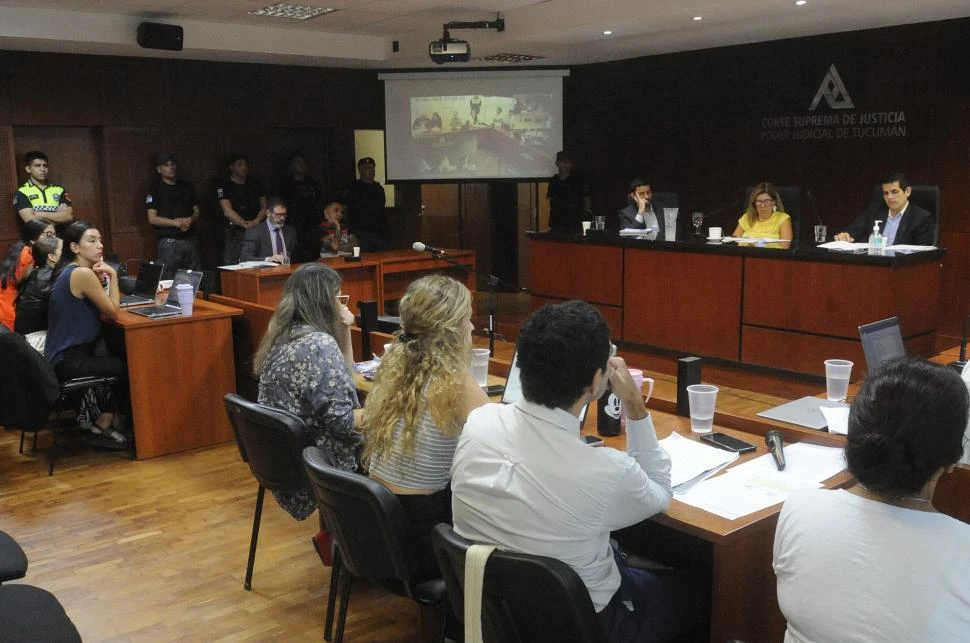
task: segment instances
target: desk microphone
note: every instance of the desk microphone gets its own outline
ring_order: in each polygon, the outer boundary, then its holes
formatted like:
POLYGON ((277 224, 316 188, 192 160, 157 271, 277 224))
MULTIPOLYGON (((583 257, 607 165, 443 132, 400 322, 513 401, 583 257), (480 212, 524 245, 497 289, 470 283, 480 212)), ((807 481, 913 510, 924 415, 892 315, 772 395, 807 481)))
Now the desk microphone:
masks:
POLYGON ((963 325, 961 345, 959 357, 959 360, 948 363, 953 368, 962 375, 962 372, 967 363, 967 359, 966 355, 968 342, 968 323, 970 323, 970 315, 965 320, 963 325))
POLYGON ((783 449, 783 438, 780 432, 776 430, 771 430, 766 434, 765 439, 766 444, 776 463, 778 470, 781 471, 785 469, 785 459, 783 449))
POLYGON ((705 222, 709 219, 716 217, 725 212, 736 210, 740 207, 741 204, 739 199, 736 199, 728 205, 724 207, 719 208, 709 213, 704 216, 704 220, 705 222))
POLYGON ((442 250, 423 243, 419 241, 412 243, 412 249, 419 252, 429 252, 433 255, 446 255, 447 253, 442 250))

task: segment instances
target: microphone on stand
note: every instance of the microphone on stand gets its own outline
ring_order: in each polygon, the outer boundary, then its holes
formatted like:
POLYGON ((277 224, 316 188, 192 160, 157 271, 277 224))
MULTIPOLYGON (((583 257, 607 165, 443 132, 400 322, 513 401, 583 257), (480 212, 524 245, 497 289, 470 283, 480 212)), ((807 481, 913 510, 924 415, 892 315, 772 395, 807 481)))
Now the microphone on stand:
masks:
POLYGON ((807 202, 810 207, 816 221, 816 225, 825 225, 818 212, 814 203, 812 196, 812 191, 809 189, 804 190, 804 195, 807 202))
POLYGON ((962 333, 961 347, 958 361, 950 362, 948 365, 953 368, 962 375, 962 372, 967 363, 967 359, 966 355, 968 342, 968 324, 970 324, 970 315, 964 321, 962 333))
POLYGON ((446 251, 425 244, 419 241, 412 243, 412 249, 419 252, 430 252, 433 256, 447 255, 446 251))
POLYGON ((785 470, 785 459, 783 449, 783 438, 780 432, 776 430, 771 430, 766 434, 765 439, 766 444, 776 463, 778 471, 785 470))

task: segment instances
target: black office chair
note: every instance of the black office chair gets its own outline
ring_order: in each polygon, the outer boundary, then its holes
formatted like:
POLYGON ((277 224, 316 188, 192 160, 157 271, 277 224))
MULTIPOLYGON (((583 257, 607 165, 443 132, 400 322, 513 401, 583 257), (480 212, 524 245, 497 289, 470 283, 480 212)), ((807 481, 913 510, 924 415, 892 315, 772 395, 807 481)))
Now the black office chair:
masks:
POLYGON ((362 354, 361 359, 365 361, 371 358, 372 354, 370 339, 370 332, 375 331, 389 333, 393 333, 400 329, 400 318, 395 316, 379 316, 377 302, 373 300, 362 300, 358 302, 359 314, 359 326, 361 330, 361 340, 362 354))
POLYGON ((81 636, 58 600, 50 592, 33 586, 21 584, 0 586, 0 637, 5 641, 55 641, 59 643, 81 642, 81 636))
POLYGON ((28 562, 25 554, 23 550, 15 540, 5 532, 0 531, 0 583, 23 578, 26 574, 28 566, 28 562))
POLYGON ((224 404, 235 435, 241 457, 249 466, 258 483, 258 488, 244 588, 250 591, 265 490, 286 492, 304 489, 310 494, 310 487, 302 461, 302 451, 307 442, 305 423, 292 413, 251 402, 231 393, 224 396, 224 404))
POLYGON ((63 413, 74 407, 82 395, 90 389, 113 386, 119 382, 118 378, 93 376, 59 381, 49 363, 19 334, 2 329, 0 333, 0 355, 3 355, 7 375, 0 382, 3 402, 0 406, 0 423, 9 429, 20 431, 19 453, 23 454, 25 433, 33 433, 32 451, 36 450, 38 433, 48 428, 52 434, 52 443, 48 452, 49 476, 52 476, 57 455, 58 439, 61 434, 82 429, 76 423, 62 419, 63 413))
MULTIPOLYGON (((799 186, 786 185, 788 186, 776 185, 777 190, 783 206, 783 211, 790 214, 793 231, 793 247, 797 244, 800 238, 801 204, 801 190, 799 186)), ((750 203, 751 195, 754 186, 748 186, 745 190, 741 211, 744 211, 750 203)))
POLYGON ((335 585, 342 582, 340 610, 337 621, 336 643, 342 643, 352 577, 369 579, 395 595, 407 597, 423 605, 433 606, 440 611, 440 641, 444 640, 445 624, 448 614, 447 590, 442 578, 413 584, 411 580, 416 569, 416 563, 411 551, 408 520, 398 498, 382 485, 362 475, 337 469, 329 465, 325 455, 318 447, 307 447, 303 453, 306 469, 321 512, 333 535, 336 546, 325 627, 325 640, 330 641, 335 599, 335 585))
MULTIPOLYGON (((562 561, 547 557, 495 550, 486 563, 482 593, 483 637, 486 642, 503 643, 543 643, 547 641, 569 641, 573 643, 602 643, 606 640, 586 587, 574 570, 562 561)), ((434 528, 432 539, 434 551, 446 582, 453 611, 459 620, 463 620, 465 555, 472 542, 456 534, 450 525, 440 524, 434 528)))

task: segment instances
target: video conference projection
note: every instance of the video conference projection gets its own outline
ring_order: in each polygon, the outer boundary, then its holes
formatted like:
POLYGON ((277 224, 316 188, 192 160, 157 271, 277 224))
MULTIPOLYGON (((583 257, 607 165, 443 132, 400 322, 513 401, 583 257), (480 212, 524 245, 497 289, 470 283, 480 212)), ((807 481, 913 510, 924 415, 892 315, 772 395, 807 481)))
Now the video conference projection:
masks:
POLYGON ((378 75, 385 83, 385 121, 387 179, 391 181, 431 181, 547 178, 555 172, 555 155, 562 147, 562 78, 569 70, 531 70, 519 72, 498 72, 494 71, 386 73, 378 75))

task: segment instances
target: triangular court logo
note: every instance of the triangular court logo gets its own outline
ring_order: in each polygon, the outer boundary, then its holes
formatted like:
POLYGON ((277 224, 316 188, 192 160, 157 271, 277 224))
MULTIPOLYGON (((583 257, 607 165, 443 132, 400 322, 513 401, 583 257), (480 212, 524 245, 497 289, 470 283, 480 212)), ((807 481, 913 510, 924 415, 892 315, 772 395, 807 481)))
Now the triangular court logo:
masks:
POLYGON ((820 85, 809 107, 809 111, 814 111, 817 107, 821 99, 824 99, 829 108, 834 109, 849 109, 854 108, 854 104, 834 64, 831 64, 820 85))

